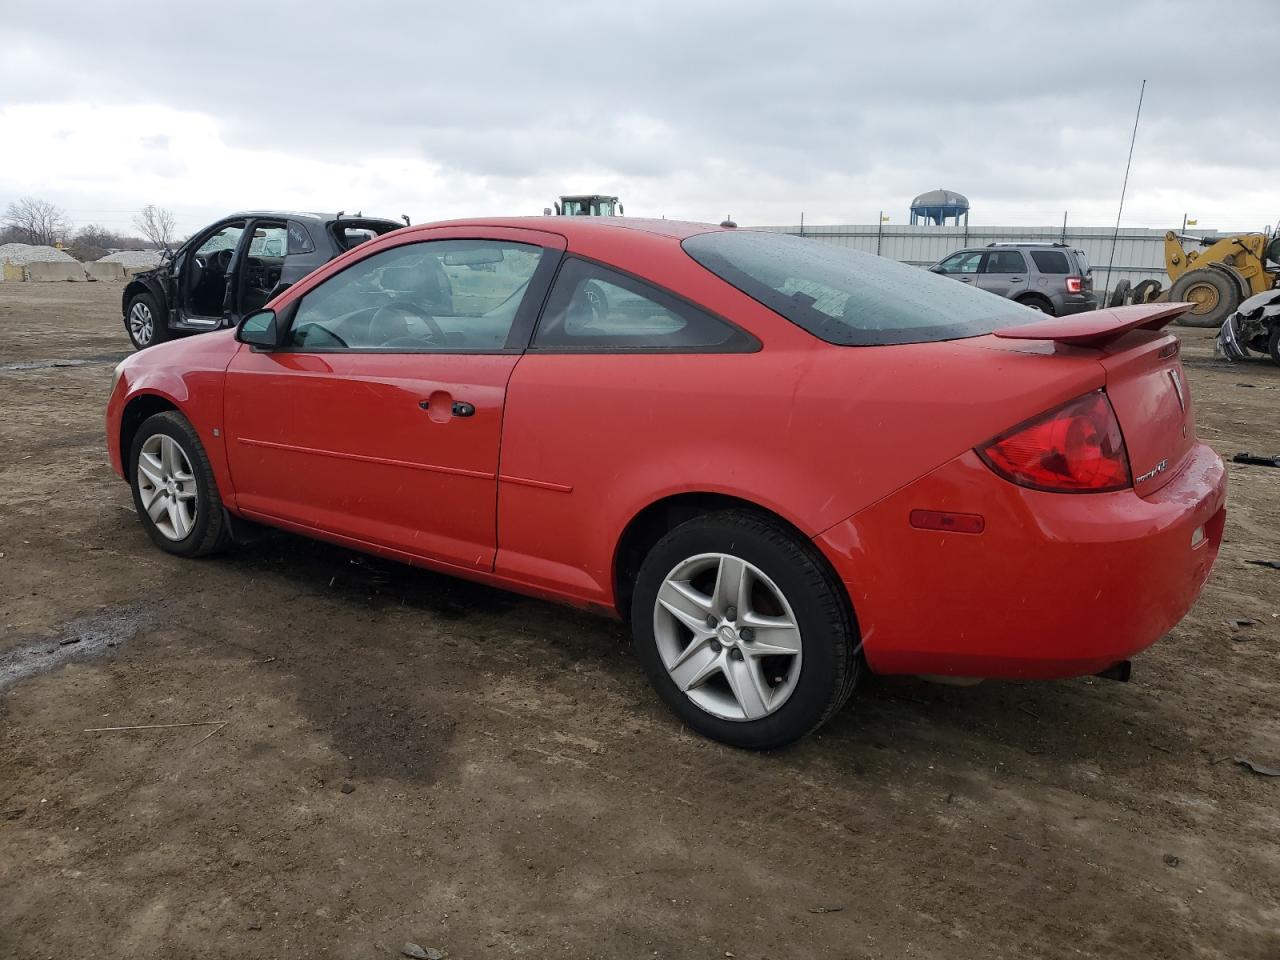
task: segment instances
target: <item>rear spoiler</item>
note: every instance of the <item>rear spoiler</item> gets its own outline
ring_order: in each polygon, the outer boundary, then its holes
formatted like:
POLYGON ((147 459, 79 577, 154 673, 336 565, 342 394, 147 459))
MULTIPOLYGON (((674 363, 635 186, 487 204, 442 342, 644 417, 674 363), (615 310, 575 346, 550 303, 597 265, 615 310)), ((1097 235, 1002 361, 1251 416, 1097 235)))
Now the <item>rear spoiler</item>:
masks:
POLYGON ((1195 305, 1185 302, 1123 306, 1049 319, 994 331, 994 336, 1008 339, 1031 340, 1049 340, 1074 345, 1100 347, 1134 329, 1159 330, 1195 305))

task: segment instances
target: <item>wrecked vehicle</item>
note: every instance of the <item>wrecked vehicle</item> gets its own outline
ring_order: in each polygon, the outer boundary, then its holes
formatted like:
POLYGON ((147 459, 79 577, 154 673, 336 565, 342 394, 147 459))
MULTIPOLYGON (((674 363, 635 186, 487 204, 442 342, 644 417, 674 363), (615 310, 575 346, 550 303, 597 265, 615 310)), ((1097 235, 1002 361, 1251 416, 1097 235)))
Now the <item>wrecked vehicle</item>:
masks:
POLYGON ((1230 360, 1245 360, 1254 352, 1270 356, 1273 363, 1280 365, 1280 289, 1273 289, 1253 296, 1241 303, 1238 309, 1228 317, 1221 327, 1216 346, 1218 352, 1230 360))
POLYGON ((139 350, 173 338, 237 325, 240 319, 262 308, 270 299, 327 262, 359 244, 404 226, 404 222, 354 215, 256 211, 233 214, 197 232, 153 270, 136 275, 127 285, 122 295, 122 317, 131 342, 139 350))

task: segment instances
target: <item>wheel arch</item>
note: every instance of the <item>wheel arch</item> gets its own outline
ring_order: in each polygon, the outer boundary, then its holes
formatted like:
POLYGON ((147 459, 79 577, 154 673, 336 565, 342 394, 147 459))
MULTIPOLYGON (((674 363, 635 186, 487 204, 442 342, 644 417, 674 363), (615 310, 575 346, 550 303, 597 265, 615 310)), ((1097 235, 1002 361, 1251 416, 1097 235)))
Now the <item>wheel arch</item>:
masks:
POLYGON ((183 413, 171 398, 155 393, 140 393, 131 398, 121 412, 119 436, 121 459, 126 481, 132 482, 132 473, 133 467, 131 453, 133 442, 139 428, 148 418, 158 413, 169 411, 183 413))
MULTIPOLYGON (((121 306, 122 316, 127 319, 130 302, 140 294, 147 294, 153 297, 167 325, 167 307, 162 293, 158 286, 139 278, 135 277, 128 282, 122 292, 121 306)), ((161 319, 156 317, 157 322, 161 319)))
POLYGON ((1206 265, 1206 267, 1226 274, 1236 286, 1241 299, 1249 297, 1252 293, 1248 282, 1238 269, 1231 265, 1215 261, 1206 265))
POLYGON ((1015 298, 1016 302, 1025 305, 1032 301, 1043 304, 1051 315, 1057 314, 1050 298, 1043 294, 1034 291, 1021 294, 1015 298))
POLYGON ((695 491, 671 494, 648 504, 631 518, 618 538, 614 552, 612 574, 615 607, 624 621, 628 620, 636 575, 646 555, 665 534, 687 520, 710 513, 731 510, 750 512, 769 519, 790 532, 799 543, 808 545, 817 559, 829 572, 834 583, 840 585, 840 595, 852 622, 857 624, 848 591, 825 555, 794 521, 759 503, 735 495, 706 491, 695 491))

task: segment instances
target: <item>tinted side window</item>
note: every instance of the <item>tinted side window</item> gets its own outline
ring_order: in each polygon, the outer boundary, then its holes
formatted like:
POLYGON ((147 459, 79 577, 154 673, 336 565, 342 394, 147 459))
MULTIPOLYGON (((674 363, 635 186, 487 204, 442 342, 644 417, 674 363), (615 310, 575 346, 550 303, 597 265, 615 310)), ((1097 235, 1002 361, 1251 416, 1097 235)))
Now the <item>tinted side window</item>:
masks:
POLYGON ((408 244, 381 251, 356 262, 306 294, 300 301, 286 343, 295 350, 359 350, 457 352, 499 352, 505 348, 526 291, 545 252, 540 247, 505 241, 479 240, 442 240, 408 244))
POLYGON ((997 274, 1008 274, 1025 272, 1026 266, 1021 252, 1014 250, 1005 250, 989 252, 983 272, 997 274))
POLYGON ((740 330, 655 287, 631 277, 585 261, 571 258, 562 266, 530 349, 608 351, 754 350, 756 342, 740 330))
POLYGON ((1045 274, 1064 275, 1070 273, 1070 269, 1067 257, 1062 251, 1032 251, 1031 255, 1039 271, 1045 274))

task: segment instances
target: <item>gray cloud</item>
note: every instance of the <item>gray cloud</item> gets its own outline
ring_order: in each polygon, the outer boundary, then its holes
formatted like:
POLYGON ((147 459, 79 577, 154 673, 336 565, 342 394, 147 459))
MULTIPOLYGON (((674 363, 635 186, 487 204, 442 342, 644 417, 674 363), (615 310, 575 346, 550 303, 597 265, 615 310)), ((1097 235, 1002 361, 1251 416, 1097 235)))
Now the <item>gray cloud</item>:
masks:
MULTIPOLYGON (((1140 79, 1150 80, 1129 203, 1160 226, 1186 208, 1256 226, 1280 213, 1275 157, 1280 156, 1280 129, 1263 114, 1246 78, 1280 49, 1280 29, 1269 2, 1240 3, 1220 18, 1193 2, 1031 4, 1011 13, 1006 5, 935 3, 517 3, 227 3, 219 7, 165 3, 38 11, 6 25, 12 51, 0 65, 0 105, 51 100, 159 104, 213 115, 227 143, 352 164, 383 156, 417 157, 438 167, 442 180, 468 184, 476 211, 495 212, 507 200, 532 213, 563 188, 628 188, 631 211, 708 219, 730 210, 743 222, 792 221, 802 208, 815 220, 865 220, 882 206, 902 217, 912 194, 942 185, 965 192, 975 203, 975 220, 1040 222, 1070 208, 1092 221, 1113 217, 1140 79)), ((161 155, 170 147, 158 131, 139 133, 161 155)), ((156 169, 181 171, 180 158, 158 159, 156 169)))

